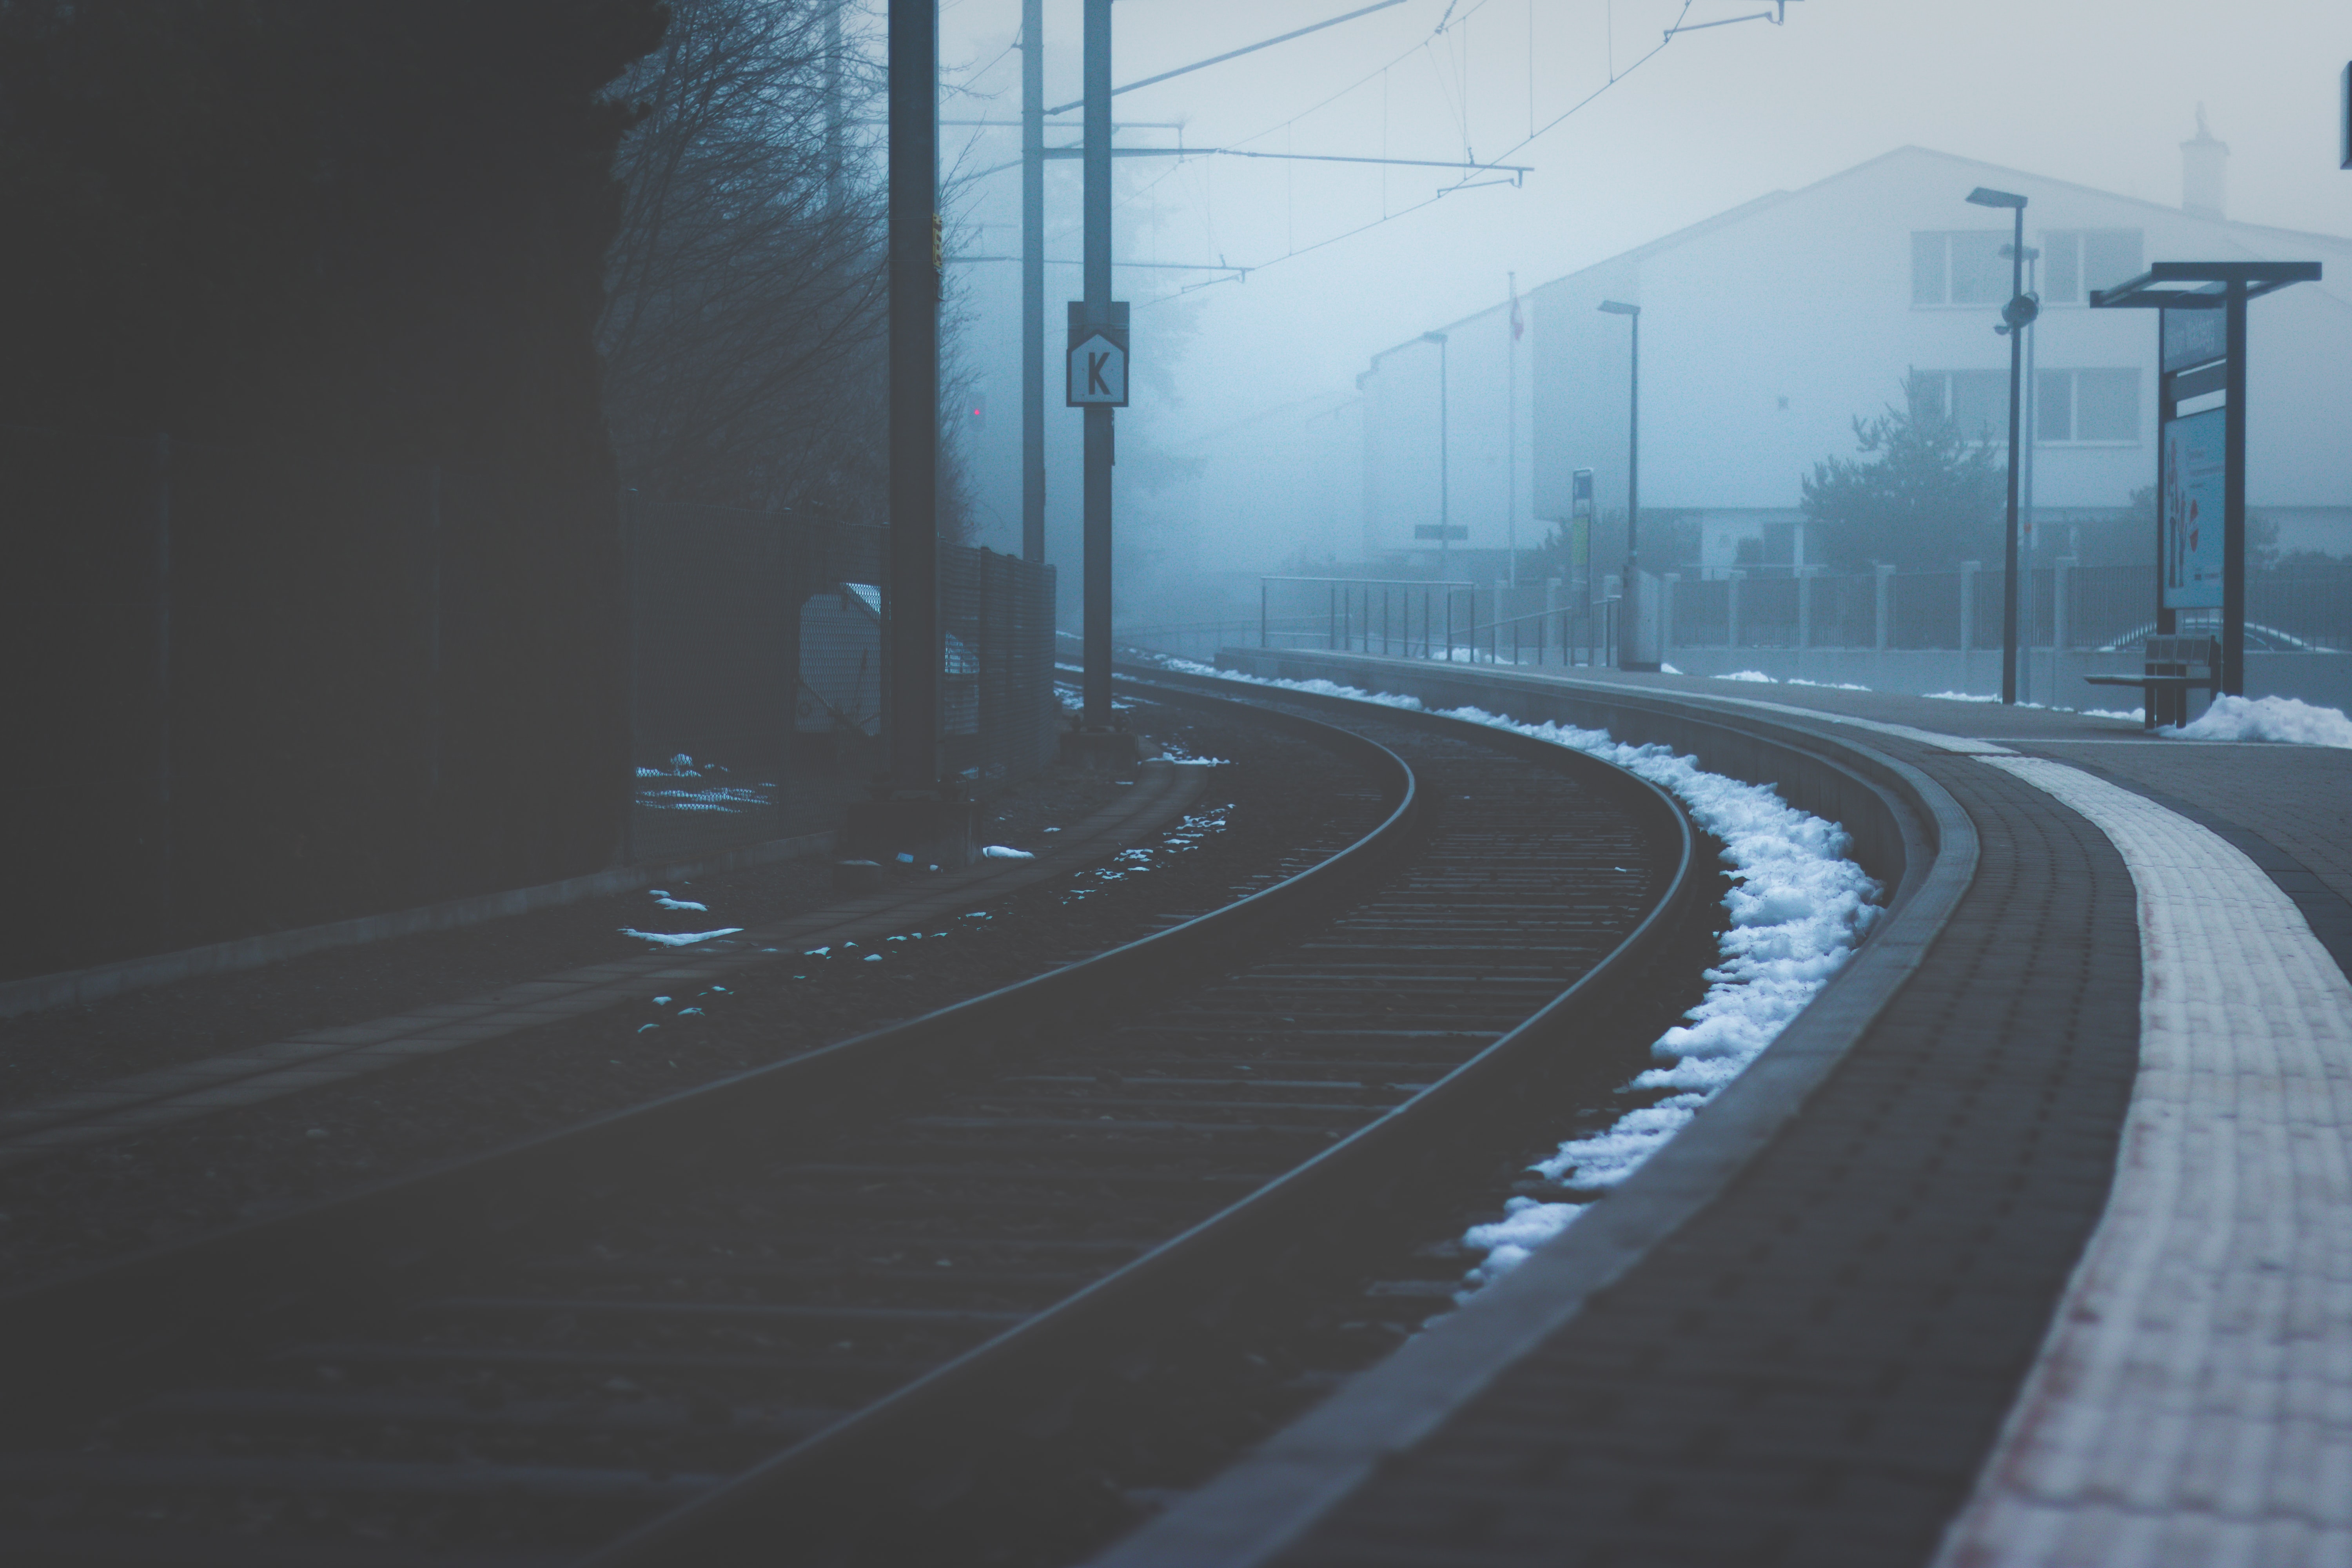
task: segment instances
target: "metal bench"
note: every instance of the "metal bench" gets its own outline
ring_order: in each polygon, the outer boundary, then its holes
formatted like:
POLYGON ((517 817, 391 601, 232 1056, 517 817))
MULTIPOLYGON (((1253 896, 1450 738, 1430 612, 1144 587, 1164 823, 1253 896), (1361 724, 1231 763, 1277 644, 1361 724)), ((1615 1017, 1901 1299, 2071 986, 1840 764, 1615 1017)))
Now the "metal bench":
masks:
POLYGON ((2200 687, 2213 694, 2220 690, 2220 640, 2207 636, 2149 636, 2145 639, 2143 670, 2140 675, 2093 674, 2083 677, 2090 685, 2138 687, 2143 692, 2144 728, 2153 729, 2159 724, 2187 722, 2187 693, 2200 687))

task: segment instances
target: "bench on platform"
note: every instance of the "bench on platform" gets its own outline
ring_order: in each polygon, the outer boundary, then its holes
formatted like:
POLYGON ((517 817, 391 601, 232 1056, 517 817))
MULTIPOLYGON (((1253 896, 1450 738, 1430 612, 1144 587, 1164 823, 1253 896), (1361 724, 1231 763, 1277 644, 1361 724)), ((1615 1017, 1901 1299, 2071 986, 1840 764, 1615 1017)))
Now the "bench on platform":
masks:
POLYGON ((2144 728, 2153 729, 2159 724, 2187 722, 2187 692, 2201 688, 2213 694, 2220 690, 2220 640, 2207 636, 2150 636, 2145 639, 2143 670, 2140 675, 2091 674, 2083 678, 2092 685, 2137 687, 2142 689, 2144 728))

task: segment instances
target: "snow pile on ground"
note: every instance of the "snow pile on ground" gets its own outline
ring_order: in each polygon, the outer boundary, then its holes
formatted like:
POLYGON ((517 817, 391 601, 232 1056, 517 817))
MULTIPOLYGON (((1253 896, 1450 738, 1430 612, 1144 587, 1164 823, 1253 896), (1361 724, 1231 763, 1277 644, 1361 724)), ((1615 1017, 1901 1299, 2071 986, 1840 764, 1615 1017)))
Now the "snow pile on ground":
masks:
POLYGON ((1034 853, 1005 846, 987 846, 982 849, 982 858, 992 859, 1027 860, 1035 858, 1034 853))
POLYGON ((660 946, 677 947, 691 945, 717 938, 739 933, 744 928, 724 928, 694 933, 665 933, 650 932, 629 928, 619 928, 620 934, 646 941, 660 946))
MULTIPOLYGON (((1528 724, 1465 706, 1444 713, 1588 752, 1645 778, 1680 798, 1700 827, 1723 842, 1734 885, 1724 901, 1732 918, 1703 1000, 1651 1047, 1660 1065, 1638 1075, 1623 1092, 1659 1099, 1624 1113, 1596 1136, 1570 1141, 1533 1168, 1569 1189, 1599 1196, 1623 1181, 1764 1049, 1841 967, 1880 914, 1880 887, 1847 857, 1851 838, 1842 827, 1789 806, 1771 788, 1707 773, 1662 745, 1629 746, 1604 731, 1552 723, 1528 724)), ((1471 1228, 1464 1240, 1487 1255, 1468 1279, 1473 1289, 1501 1277, 1586 1210, 1590 1203, 1546 1203, 1522 1196, 1507 1201, 1504 1219, 1471 1228)), ((1419 710, 1418 699, 1313 682, 1270 679, 1166 658, 1165 667, 1247 684, 1352 697, 1419 710)))
POLYGON ((1785 684, 1799 687, 1811 687, 1827 689, 1865 691, 1874 689, 1866 686, 1856 683, 1837 683, 1813 680, 1799 678, 1790 678, 1785 684))
POLYGON ((1773 684, 1779 683, 1767 673, 1759 670, 1748 669, 1716 676, 1712 679, 1744 682, 1773 684))
MULTIPOLYGON (((1624 1114, 1600 1134, 1567 1142, 1532 1168, 1572 1191, 1601 1195, 1625 1179, 1762 1051, 1843 965, 1880 912, 1878 884, 1845 856, 1851 842, 1843 828, 1790 807, 1769 788, 1701 771, 1693 760, 1657 745, 1633 748, 1601 731, 1552 724, 1523 724, 1471 708, 1446 714, 1508 730, 1599 756, 1662 786, 1683 801, 1698 826, 1722 841, 1735 886, 1724 900, 1732 918, 1704 1000, 1651 1047, 1660 1065, 1637 1076, 1626 1089, 1664 1097, 1624 1114)), ((1567 1227, 1587 1205, 1512 1198, 1504 1220, 1468 1231, 1465 1242, 1488 1252, 1472 1281, 1486 1283, 1523 1261, 1534 1247, 1567 1227)))
POLYGON ((1162 668, 1179 672, 1252 685, 1296 690, 1318 695, 1347 698, 1413 711, 1423 710, 1423 704, 1417 698, 1390 693, 1378 693, 1318 679, 1305 681, 1263 678, 1172 657, 1162 657, 1159 661, 1162 668))
POLYGON ((635 771, 637 777, 698 777, 702 775, 690 754, 681 752, 673 755, 667 767, 637 767, 635 771))
POLYGON ((703 902, 677 900, 663 889, 648 889, 657 908, 671 910, 689 910, 708 913, 708 906, 703 902))
MULTIPOLYGON (((2144 717, 2140 709, 2127 710, 2095 709, 2079 710, 2064 706, 2025 700, 2011 705, 2019 709, 2062 713, 2076 713, 2087 717, 2140 722, 2144 717)), ((2000 698, 1996 695, 1944 691, 1923 694, 1930 700, 1985 704, 1999 703, 2000 698)))
POLYGON ((637 802, 650 809, 675 811, 698 811, 739 814, 765 808, 770 804, 762 791, 745 787, 716 787, 698 790, 641 790, 637 802))
POLYGON ((2204 714, 2187 725, 2160 727, 2158 733, 2180 739, 2211 741, 2257 741, 2352 749, 2352 721, 2341 710, 2315 706, 2292 698, 2271 697, 2251 700, 2240 697, 2219 696, 2204 714))

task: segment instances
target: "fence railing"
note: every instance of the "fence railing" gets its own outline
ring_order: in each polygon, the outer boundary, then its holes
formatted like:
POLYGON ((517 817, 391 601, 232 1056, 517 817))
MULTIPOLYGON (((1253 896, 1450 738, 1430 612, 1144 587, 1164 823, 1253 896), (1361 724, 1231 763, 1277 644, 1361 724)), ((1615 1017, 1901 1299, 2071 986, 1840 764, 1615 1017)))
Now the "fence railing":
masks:
MULTIPOLYGON (((1233 644, 1531 666, 1617 666, 1621 604, 1617 578, 1604 578, 1594 600, 1567 598, 1559 580, 1486 583, 1268 575, 1259 581, 1257 619, 1119 626, 1121 641, 1198 659, 1233 644)), ((1677 654, 1818 651, 1833 656, 1924 656, 1906 675, 1889 669, 1889 679, 1959 685, 1978 656, 2000 652, 2006 582, 1998 571, 1967 561, 1953 572, 1829 572, 1642 577, 1642 599, 1659 621, 1653 633, 1663 661, 1677 654)), ((2037 682, 2070 682, 2081 665, 2132 653, 2155 627, 2155 587, 2145 566, 2078 566, 2063 560, 2022 574, 2017 596, 2021 646, 2036 660, 2064 653, 2066 663, 2034 663, 2037 682)), ((2245 591, 2250 647, 2259 651, 2352 651, 2352 563, 2252 573, 2245 591)), ((2217 631, 2221 611, 2176 611, 2179 632, 2217 631)))
POLYGON ((1614 593, 1591 603, 1561 601, 1556 583, 1538 607, 1495 612, 1502 589, 1485 589, 1467 582, 1339 578, 1262 577, 1257 641, 1262 647, 1315 647, 1399 657, 1611 667, 1617 662, 1618 603, 1614 593))
MULTIPOLYGON (((1880 572, 1754 576, 1665 576, 1672 647, 1727 648, 1998 648, 2006 580, 2000 570, 1963 563, 1958 572, 1880 572)), ((2062 562, 2024 573, 2018 583, 2018 634, 2027 646, 2107 652, 2136 646, 2155 626, 2155 592, 2146 566, 2076 566, 2062 562)), ((2352 648, 2352 566, 2300 566, 2246 577, 2246 616, 2252 643, 2274 651, 2352 648)), ((2221 621, 2221 611, 2179 611, 2181 630, 2221 621)))

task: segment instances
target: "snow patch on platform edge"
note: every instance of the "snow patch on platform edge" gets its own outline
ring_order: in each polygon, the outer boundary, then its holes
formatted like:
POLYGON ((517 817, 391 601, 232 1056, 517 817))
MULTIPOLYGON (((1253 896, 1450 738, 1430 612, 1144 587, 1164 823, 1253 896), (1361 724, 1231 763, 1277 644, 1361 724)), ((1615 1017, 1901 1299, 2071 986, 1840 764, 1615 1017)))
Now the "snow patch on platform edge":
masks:
MULTIPOLYGON (((1601 1133, 1567 1142, 1530 1169, 1596 1200, 1622 1182, 1688 1122, 1704 1104, 1754 1060, 1840 969, 1883 911, 1880 885, 1848 857, 1852 839, 1843 827, 1788 805, 1772 788, 1711 773, 1663 745, 1628 746, 1603 731, 1552 723, 1527 723, 1465 706, 1443 714, 1518 733, 1600 757, 1657 784, 1682 801, 1700 827, 1721 841, 1733 884, 1724 901, 1731 918, 1702 1000, 1650 1047, 1660 1065, 1639 1074, 1620 1092, 1665 1097, 1620 1115, 1601 1133)), ((1517 1196, 1507 1201, 1504 1218, 1470 1228, 1464 1243, 1486 1254, 1465 1280, 1469 1291, 1501 1278, 1567 1227, 1591 1205, 1517 1196)), ((1421 711, 1420 700, 1316 680, 1273 679, 1162 656, 1166 668, 1253 685, 1357 699, 1421 711)))
POLYGON ((2160 727, 2158 733, 2168 737, 2198 741, 2255 741, 2352 749, 2352 721, 2340 710, 2312 705, 2292 698, 2272 696, 2251 700, 2241 697, 2222 696, 2215 699, 2205 713, 2186 725, 2160 727))

